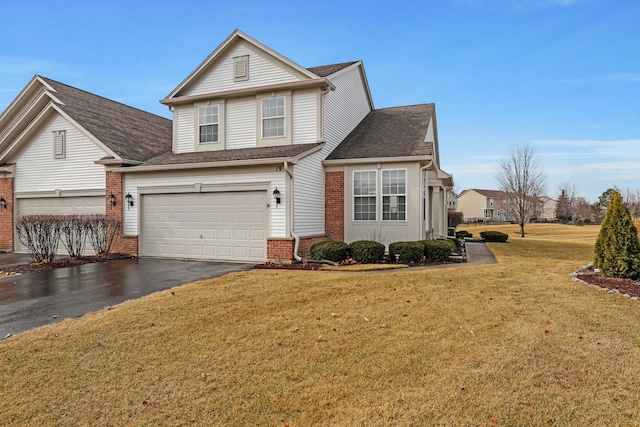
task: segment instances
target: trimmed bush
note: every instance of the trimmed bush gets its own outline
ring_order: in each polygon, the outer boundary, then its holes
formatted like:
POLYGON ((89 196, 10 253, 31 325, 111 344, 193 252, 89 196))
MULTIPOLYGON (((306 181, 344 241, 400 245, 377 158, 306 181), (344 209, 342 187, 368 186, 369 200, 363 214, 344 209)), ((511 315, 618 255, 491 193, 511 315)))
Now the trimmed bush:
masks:
POLYGON ((348 255, 348 244, 344 243, 344 242, 327 240, 327 241, 320 242, 313 245, 310 250, 311 259, 316 260, 328 260, 336 262, 342 261, 346 259, 348 255))
POLYGON ((615 191, 611 194, 610 202, 595 245, 595 264, 605 276, 621 278, 635 279, 640 276, 640 243, 638 237, 638 231, 631 219, 630 212, 623 202, 622 197, 619 192, 615 191))
POLYGON ((465 230, 460 230, 455 232, 455 237, 461 239, 467 238, 472 238, 473 236, 473 234, 465 230))
POLYGON ((421 242, 424 247, 424 255, 427 260, 434 261, 447 261, 452 252, 455 250, 455 243, 450 240, 425 240, 421 242))
POLYGON ((31 257, 35 261, 39 262, 48 261, 54 261, 60 240, 61 232, 61 217, 54 215, 26 215, 18 218, 15 225, 18 236, 22 244, 27 247, 31 257))
POLYGON ((368 263, 375 263, 379 262, 383 259, 385 251, 385 245, 381 244, 381 243, 369 240, 359 240, 361 241, 356 241, 349 244, 349 251, 353 259, 359 263, 367 264, 368 263))
POLYGON ((398 261, 404 263, 420 262, 424 255, 424 246, 421 242, 412 241, 408 242, 394 242, 389 245, 389 257, 391 262, 395 261, 395 254, 399 255, 398 261))
POLYGON ((480 233, 481 238, 487 242, 502 242, 502 243, 506 242, 508 238, 508 234, 503 233, 498 231, 485 231, 480 233))

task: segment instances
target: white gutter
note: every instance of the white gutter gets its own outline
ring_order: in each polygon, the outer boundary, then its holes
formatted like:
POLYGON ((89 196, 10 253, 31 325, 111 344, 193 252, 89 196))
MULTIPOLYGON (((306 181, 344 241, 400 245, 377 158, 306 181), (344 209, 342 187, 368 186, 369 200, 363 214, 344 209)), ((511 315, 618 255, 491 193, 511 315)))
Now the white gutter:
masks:
POLYGON ((429 196, 428 183, 428 173, 427 169, 433 165, 432 159, 429 163, 422 167, 420 169, 421 174, 424 174, 423 185, 423 199, 424 197, 423 203, 425 235, 429 231, 429 227, 430 217, 428 210, 429 204, 428 200, 429 196))
POLYGON ((301 262, 302 260, 301 256, 298 254, 299 248, 300 240, 299 236, 295 233, 294 228, 294 220, 293 197, 293 173, 289 168, 289 164, 286 160, 284 163, 284 171, 288 174, 290 178, 287 183, 287 189, 288 195, 287 206, 289 211, 290 227, 290 233, 294 240, 294 245, 293 256, 296 261, 301 262))

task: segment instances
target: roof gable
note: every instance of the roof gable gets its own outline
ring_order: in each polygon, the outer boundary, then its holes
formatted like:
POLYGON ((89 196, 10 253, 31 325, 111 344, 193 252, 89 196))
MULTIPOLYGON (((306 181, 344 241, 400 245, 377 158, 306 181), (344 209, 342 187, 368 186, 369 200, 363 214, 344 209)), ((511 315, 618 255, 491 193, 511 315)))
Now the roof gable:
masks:
POLYGON ((236 30, 219 46, 162 101, 169 104, 171 99, 183 96, 189 96, 233 89, 245 89, 249 87, 258 87, 265 84, 264 78, 270 79, 268 84, 292 82, 303 80, 312 80, 320 77, 315 74, 238 30, 236 30), (249 55, 249 79, 232 85, 233 81, 232 66, 232 57, 243 55, 249 55), (250 77, 255 74, 255 70, 259 70, 258 76, 263 78, 254 79, 250 77))
POLYGON ((169 120, 41 76, 36 75, 10 105, 0 117, 0 158, 3 162, 11 155, 20 150, 20 144, 25 143, 28 135, 54 113, 61 114, 104 151, 106 155, 118 161, 140 163, 150 158, 171 150, 172 142, 172 122, 169 120))
POLYGON ((131 160, 135 162, 141 162, 158 155, 171 150, 172 144, 172 121, 161 117, 64 84, 47 78, 43 78, 56 92, 63 104, 59 106, 65 113, 102 143, 118 157, 123 160, 131 160))

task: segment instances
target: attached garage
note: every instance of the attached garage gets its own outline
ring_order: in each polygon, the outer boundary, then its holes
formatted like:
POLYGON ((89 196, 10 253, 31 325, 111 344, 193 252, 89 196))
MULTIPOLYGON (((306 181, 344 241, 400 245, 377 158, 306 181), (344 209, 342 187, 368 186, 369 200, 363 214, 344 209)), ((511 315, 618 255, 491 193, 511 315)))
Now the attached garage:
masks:
POLYGON ((262 262, 266 260, 267 214, 267 191, 240 191, 235 192, 184 193, 166 194, 142 194, 141 211, 141 230, 139 248, 141 256, 176 258, 262 262))
MULTIPOLYGON (((105 196, 88 196, 86 197, 62 197, 16 198, 16 218, 25 215, 58 215, 81 214, 105 214, 105 196)), ((28 252, 27 248, 21 244, 17 235, 15 236, 15 251, 23 253, 28 252)), ((59 253, 66 253, 62 244, 59 247, 59 253)), ((92 253, 91 245, 87 245, 87 253, 92 253)))

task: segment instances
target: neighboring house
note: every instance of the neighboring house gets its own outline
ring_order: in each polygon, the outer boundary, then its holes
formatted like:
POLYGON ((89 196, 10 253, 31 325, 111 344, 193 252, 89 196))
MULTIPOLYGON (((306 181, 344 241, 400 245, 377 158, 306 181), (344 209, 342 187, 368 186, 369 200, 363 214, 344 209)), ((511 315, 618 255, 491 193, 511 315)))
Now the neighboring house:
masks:
POLYGON ((461 192, 458 198, 458 211, 462 212, 464 217, 464 222, 500 222, 509 220, 507 216, 506 196, 504 192, 496 190, 469 189, 461 192))
POLYGON ((557 201, 546 196, 540 196, 536 198, 536 211, 533 220, 545 222, 549 221, 553 221, 556 219, 556 215, 557 201))
POLYGON ((447 194, 448 198, 447 199, 447 209, 450 211, 457 211, 458 207, 458 197, 459 197, 455 192, 450 190, 447 194))
POLYGON ((0 209, 0 249, 22 251, 14 232, 15 217, 28 213, 104 213, 123 222, 123 232, 115 250, 144 256, 244 261, 292 260, 317 241, 375 239, 384 243, 446 236, 448 191, 453 185, 452 177, 440 168, 435 108, 433 104, 374 109, 362 61, 310 68, 302 67, 241 32, 235 31, 161 102, 173 111, 173 122, 36 75, 0 117, 0 197, 6 200, 7 209, 0 209))

